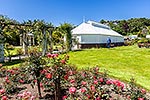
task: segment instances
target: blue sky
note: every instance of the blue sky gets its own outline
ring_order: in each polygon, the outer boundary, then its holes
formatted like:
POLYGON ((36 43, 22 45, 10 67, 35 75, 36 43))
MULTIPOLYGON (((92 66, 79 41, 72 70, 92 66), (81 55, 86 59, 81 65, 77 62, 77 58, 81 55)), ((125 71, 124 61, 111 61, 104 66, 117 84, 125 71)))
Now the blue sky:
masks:
POLYGON ((65 22, 70 23, 76 25, 82 23, 84 17, 86 21, 89 20, 100 21, 101 19, 108 20, 117 20, 134 18, 138 18, 143 17, 150 18, 150 0, 0 0, 0 14, 8 16, 10 18, 17 20, 21 22, 25 19, 25 21, 29 19, 31 20, 38 19, 44 20, 47 22, 51 22, 56 26, 60 24, 65 22))

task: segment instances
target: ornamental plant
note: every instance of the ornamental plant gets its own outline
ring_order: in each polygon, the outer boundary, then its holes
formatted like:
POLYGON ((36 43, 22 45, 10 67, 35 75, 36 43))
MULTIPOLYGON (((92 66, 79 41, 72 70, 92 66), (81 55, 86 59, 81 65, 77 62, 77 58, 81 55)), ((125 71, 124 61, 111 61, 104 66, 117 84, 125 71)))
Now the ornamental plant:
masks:
POLYGON ((48 53, 47 56, 48 60, 47 58, 47 66, 46 68, 47 72, 45 73, 46 77, 45 77, 44 81, 48 83, 44 86, 47 88, 48 88, 48 84, 51 88, 51 84, 54 88, 52 89, 56 91, 54 91, 55 96, 55 100, 60 100, 62 99, 62 95, 63 91, 62 87, 61 83, 62 84, 64 80, 64 76, 66 75, 67 69, 67 62, 69 58, 69 57, 70 56, 66 55, 62 58, 58 56, 60 55, 56 54, 52 54, 48 53))
POLYGON ((42 94, 41 90, 45 92, 45 93, 52 94, 54 100, 146 100, 150 98, 148 98, 146 90, 138 87, 137 86, 134 80, 135 79, 131 79, 131 82, 128 84, 112 78, 108 78, 107 71, 101 72, 99 68, 101 67, 97 66, 93 68, 79 70, 75 67, 68 64, 69 56, 67 55, 63 55, 47 53, 46 57, 42 57, 40 53, 38 52, 35 52, 31 53, 30 57, 27 63, 23 64, 22 67, 9 69, 5 69, 1 67, 0 75, 3 80, 3 86, 5 87, 0 88, 0 96, 1 98, 8 97, 6 98, 10 97, 7 95, 14 93, 18 93, 17 97, 16 98, 20 100, 25 99, 33 99, 42 98, 42 94), (37 87, 39 96, 35 95, 31 94, 33 93, 28 90, 22 91, 18 87, 23 84, 30 84, 33 88, 37 87))

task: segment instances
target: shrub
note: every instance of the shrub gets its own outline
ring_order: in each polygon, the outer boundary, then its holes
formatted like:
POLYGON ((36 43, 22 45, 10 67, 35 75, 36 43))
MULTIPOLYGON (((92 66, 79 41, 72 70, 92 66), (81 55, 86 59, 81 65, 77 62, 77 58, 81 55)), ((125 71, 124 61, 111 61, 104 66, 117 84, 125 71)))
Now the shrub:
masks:
POLYGON ((29 97, 37 98, 37 96, 32 95, 27 89, 23 92, 19 93, 19 92, 18 85, 25 84, 30 84, 34 87, 33 88, 37 85, 39 96, 40 99, 42 97, 41 92, 41 88, 46 92, 53 94, 55 98, 55 100, 84 100, 88 99, 95 100, 117 100, 115 99, 124 100, 128 100, 126 99, 133 100, 143 100, 150 99, 146 97, 146 90, 140 88, 136 86, 134 79, 131 79, 131 81, 129 84, 125 84, 125 83, 115 79, 110 78, 107 76, 107 72, 100 72, 99 67, 97 66, 93 68, 91 68, 87 70, 77 70, 77 68, 70 65, 68 63, 69 56, 68 55, 64 55, 64 57, 57 55, 59 54, 53 54, 49 53, 48 52, 47 57, 43 57, 37 52, 33 52, 35 53, 31 53, 29 60, 26 64, 26 66, 23 66, 19 68, 7 69, 2 69, 2 66, 1 68, 1 76, 3 77, 4 81, 4 88, 0 89, 0 97, 3 98, 3 96, 7 96, 7 95, 15 92, 20 94, 18 94, 17 98, 20 99, 32 99, 29 97), (3 72, 4 75, 2 75, 3 72))

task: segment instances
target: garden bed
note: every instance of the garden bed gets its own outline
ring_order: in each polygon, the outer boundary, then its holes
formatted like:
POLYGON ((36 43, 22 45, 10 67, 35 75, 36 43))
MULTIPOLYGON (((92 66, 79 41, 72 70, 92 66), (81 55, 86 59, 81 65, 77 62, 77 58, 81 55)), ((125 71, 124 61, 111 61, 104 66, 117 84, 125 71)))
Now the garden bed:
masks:
POLYGON ((106 72, 100 72, 99 67, 95 67, 87 70, 77 70, 76 67, 67 64, 69 57, 68 55, 65 55, 64 58, 60 58, 58 54, 47 54, 47 59, 41 57, 37 55, 32 55, 28 62, 24 65, 22 67, 10 69, 4 69, 1 65, 0 79, 1 83, 0 84, 0 97, 4 100, 35 100, 39 99, 44 100, 149 100, 150 98, 149 94, 146 90, 136 86, 134 79, 133 79, 128 83, 127 84, 118 80, 114 79, 108 77, 106 72))
MULTIPOLYGON (((136 98, 139 100, 149 100, 150 98, 150 94, 143 89, 135 88, 133 88, 137 90, 133 91, 128 91, 128 94, 127 91, 127 87, 130 85, 119 81, 120 80, 108 79, 110 80, 105 83, 101 84, 102 83, 99 83, 103 81, 101 77, 100 79, 96 81, 93 81, 93 85, 91 85, 90 89, 92 90, 91 93, 93 94, 87 94, 86 96, 87 91, 88 90, 84 88, 87 86, 84 87, 85 84, 90 84, 82 81, 83 88, 79 89, 78 90, 78 86, 75 87, 75 90, 73 90, 74 88, 71 90, 69 88, 65 90, 62 92, 60 93, 64 95, 61 100, 65 100, 66 97, 66 100, 73 100, 73 98, 76 99, 82 100, 87 99, 85 100, 90 100, 97 97, 98 98, 94 100, 117 100, 117 99, 121 100, 138 100, 136 98), (103 91, 103 95, 101 99, 98 99, 99 93, 102 93, 102 92, 99 91, 103 91), (142 96, 141 99, 138 98, 138 95, 141 96, 142 96), (119 87, 115 87, 115 83, 117 86, 119 87), (72 93, 72 94, 69 93, 69 91, 72 93), (137 95, 136 93, 140 92, 137 95), (73 96, 70 96, 71 94, 73 96), (135 97, 135 98, 134 99, 132 98, 135 97), (123 88, 125 89, 120 89, 123 88), (133 92, 132 94, 130 93, 133 92), (84 93, 85 91, 85 95, 84 93), (135 93, 136 95, 134 95, 135 93), (95 97, 92 97, 93 96, 95 97)), ((8 94, 4 94, 6 95, 8 99, 6 100, 23 100, 21 99, 30 100, 38 100, 36 99, 45 100, 56 100, 54 91, 46 91, 44 87, 41 84, 41 93, 42 97, 39 98, 38 90, 35 84, 34 88, 30 85, 32 84, 21 84, 16 87, 17 90, 12 92, 8 94)), ((4 78, 0 78, 0 80, 1 82, 5 80, 4 78)), ((74 84, 73 80, 70 80, 70 84, 74 84)), ((1 83, 0 88, 1 91, 3 87, 3 86, 1 83)), ((1 100, 5 100, 7 99, 3 99, 1 100)))

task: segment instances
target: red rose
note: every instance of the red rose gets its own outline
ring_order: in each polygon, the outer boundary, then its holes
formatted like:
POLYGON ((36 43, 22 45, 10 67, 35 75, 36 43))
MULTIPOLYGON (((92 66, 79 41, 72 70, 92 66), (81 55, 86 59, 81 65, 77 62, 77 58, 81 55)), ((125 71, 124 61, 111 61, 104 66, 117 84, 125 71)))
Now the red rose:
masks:
POLYGON ((8 76, 6 76, 5 79, 6 83, 10 83, 10 79, 9 81, 8 76))
POLYGON ((68 75, 65 75, 64 78, 66 80, 68 80, 68 75))
POLYGON ((54 58, 58 57, 58 54, 51 54, 51 57, 54 58))
POLYGON ((94 76, 93 75, 93 79, 96 79, 98 77, 94 76))
POLYGON ((62 65, 63 64, 66 64, 66 61, 65 60, 61 60, 62 65))
POLYGON ((70 87, 69 89, 69 93, 72 94, 76 92, 76 88, 74 87, 70 87))
POLYGON ((66 94, 64 97, 63 95, 63 100, 67 99, 67 98, 66 94))
POLYGON ((47 79, 51 79, 52 78, 52 74, 51 73, 47 73, 46 76, 47 79))
POLYGON ((15 74, 15 71, 13 70, 8 70, 8 72, 12 73, 10 74, 15 74))
POLYGON ((122 88, 123 90, 124 86, 124 83, 120 82, 122 81, 114 80, 113 83, 115 85, 122 88))
POLYGON ((43 88, 43 84, 41 83, 40 82, 40 87, 43 88))
POLYGON ((47 70, 43 69, 45 70, 41 70, 40 73, 43 74, 47 72, 47 70))
POLYGON ((90 95, 89 94, 85 95, 89 98, 87 99, 90 99, 90 95))
POLYGON ((2 98, 0 99, 4 100, 8 100, 7 96, 2 96, 2 98))
POLYGON ((38 82, 36 81, 38 80, 33 80, 34 83, 38 82))
POLYGON ((130 99, 131 98, 129 94, 127 97, 127 99, 130 99))
POLYGON ((47 57, 50 58, 51 56, 50 52, 49 54, 48 52, 47 57))
POLYGON ((10 83, 10 80, 6 80, 6 83, 10 83))

